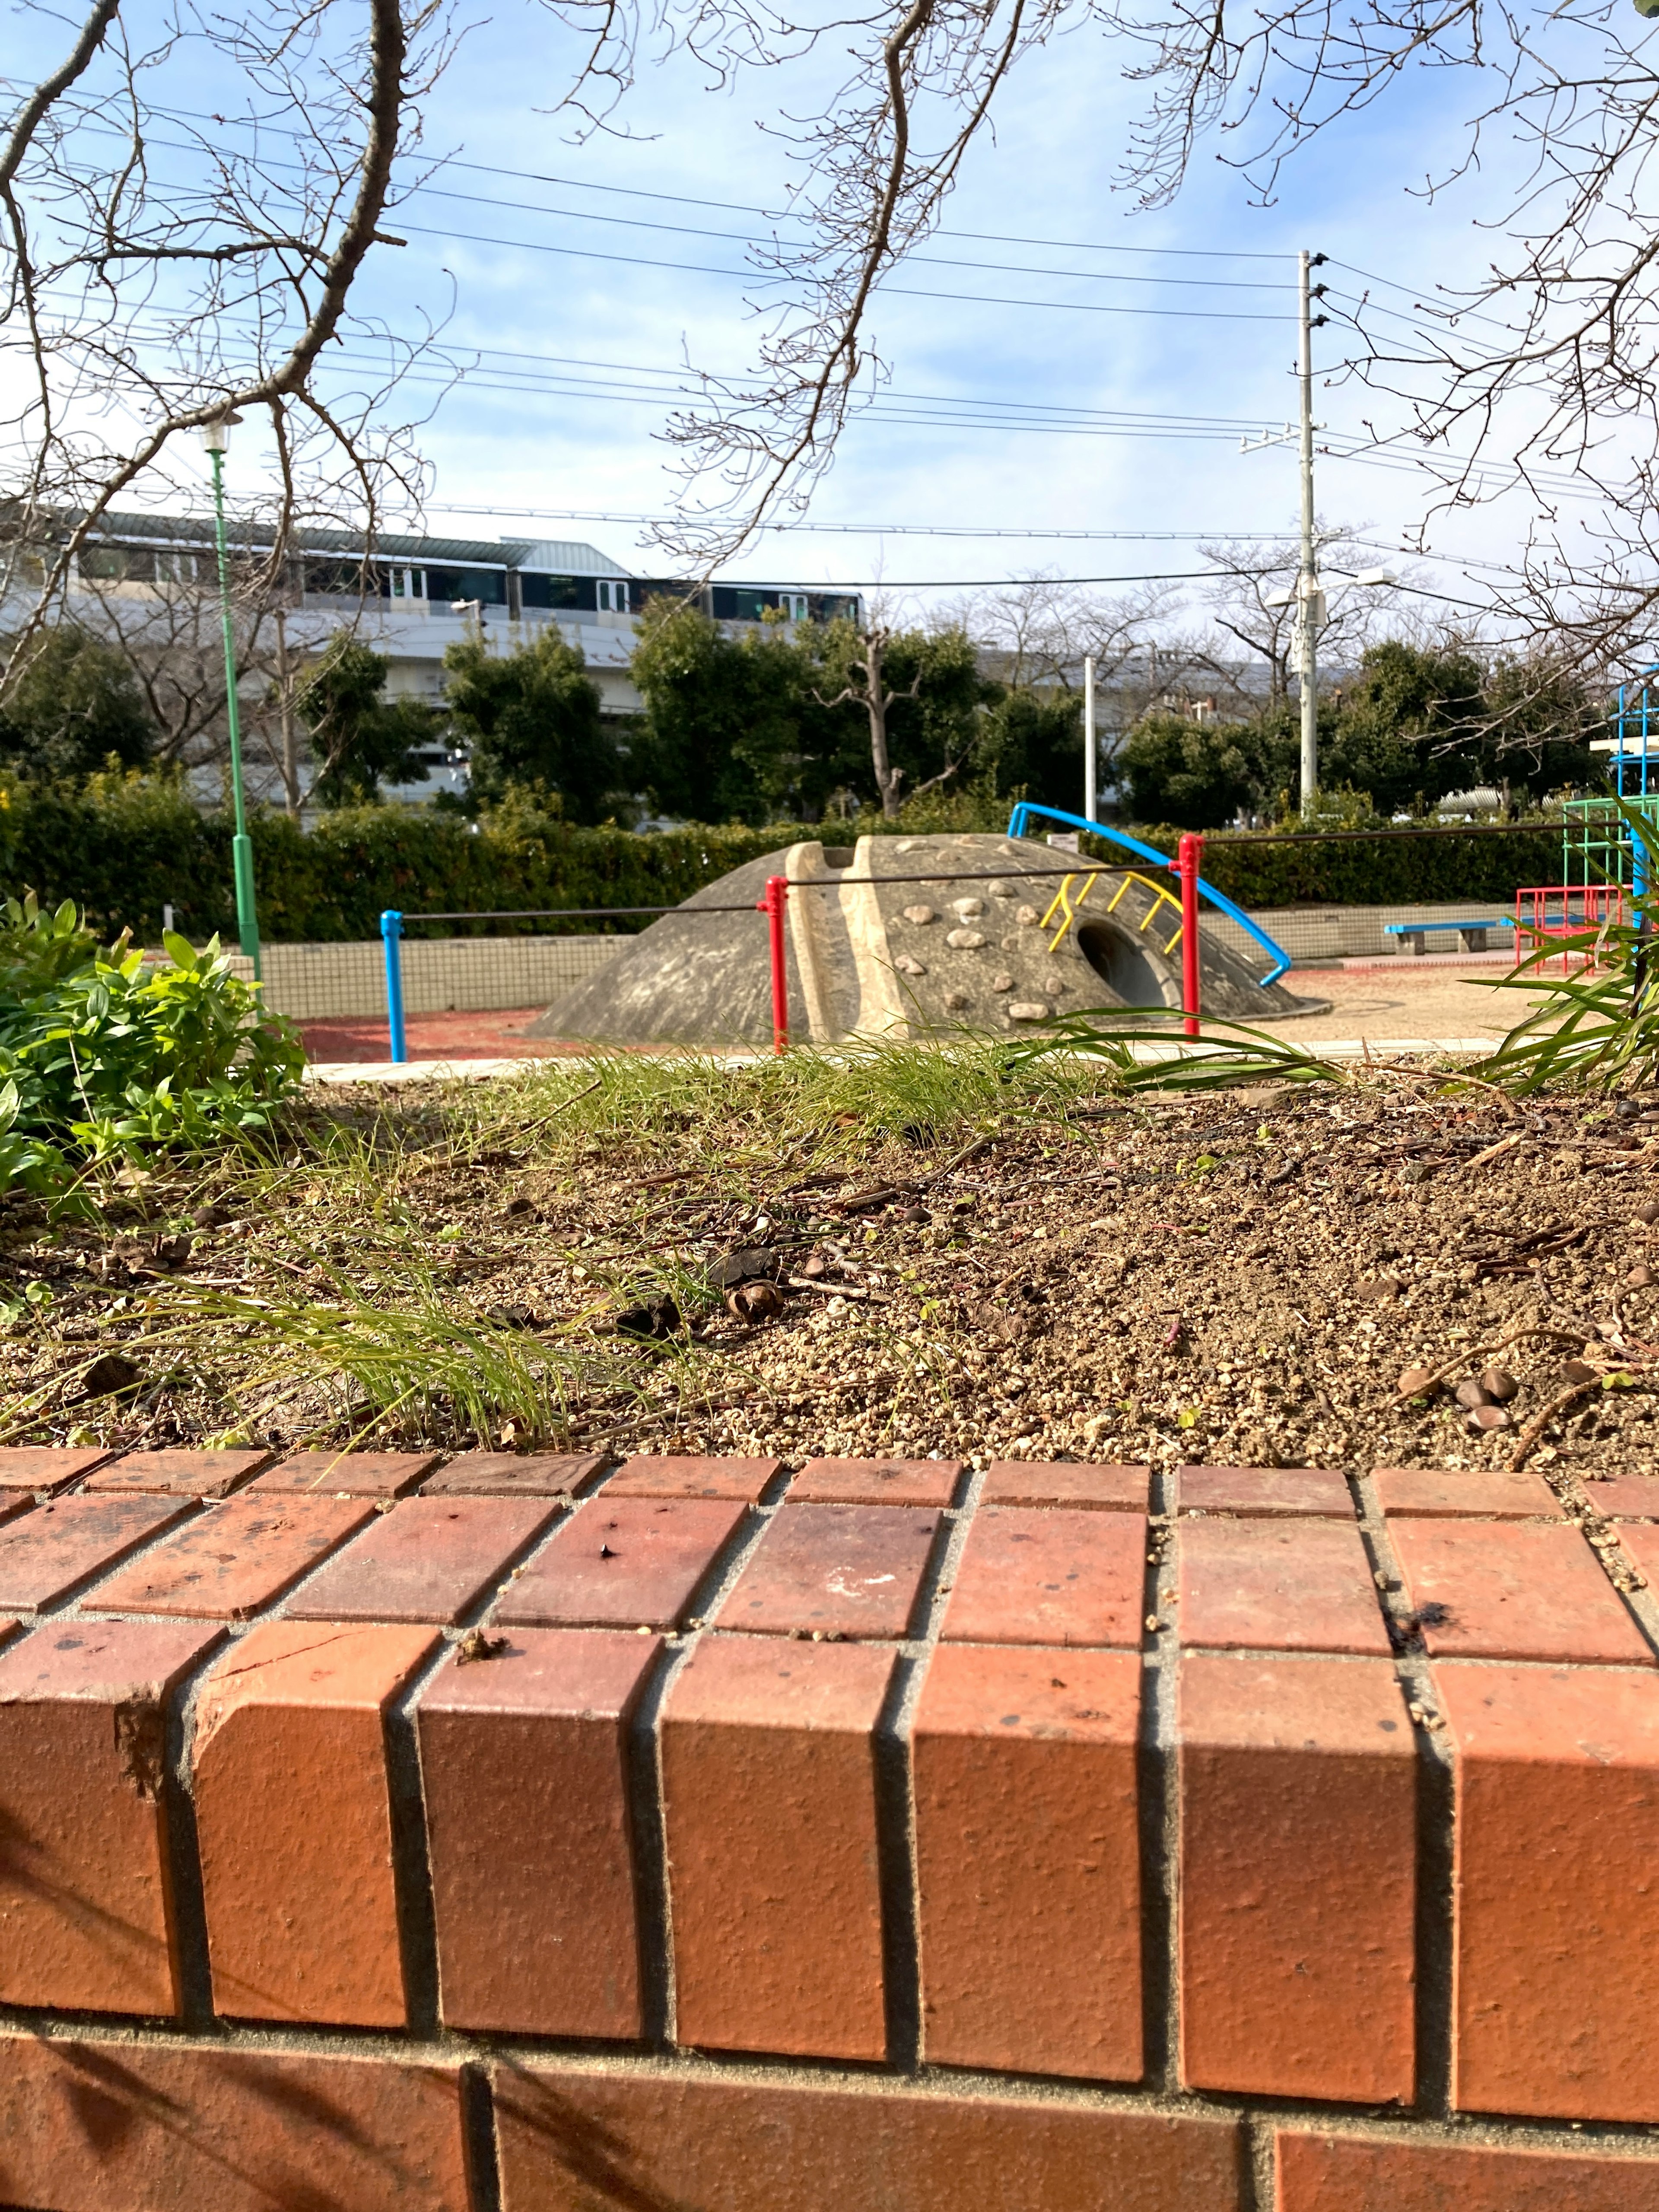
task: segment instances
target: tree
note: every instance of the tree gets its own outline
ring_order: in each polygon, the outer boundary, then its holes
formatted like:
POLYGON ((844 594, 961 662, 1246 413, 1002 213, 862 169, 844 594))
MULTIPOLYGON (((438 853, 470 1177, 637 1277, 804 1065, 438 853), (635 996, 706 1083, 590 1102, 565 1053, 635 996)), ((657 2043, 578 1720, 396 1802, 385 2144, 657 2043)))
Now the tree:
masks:
POLYGON ((46 780, 76 779, 102 769, 112 759, 124 768, 143 768, 153 757, 156 733, 131 670, 111 646, 76 625, 62 623, 39 638, 0 712, 0 757, 21 772, 46 780))
POLYGON ((405 784, 427 781, 428 768, 421 752, 438 741, 441 719, 428 703, 410 698, 386 702, 381 695, 391 661, 343 629, 335 635, 319 662, 298 682, 294 708, 309 733, 311 754, 318 769, 311 791, 319 804, 328 809, 379 802, 381 783, 405 784))
POLYGON ((933 633, 896 633, 878 619, 861 630, 844 620, 830 625, 823 639, 823 668, 829 683, 841 678, 841 689, 831 697, 815 688, 819 704, 832 711, 845 705, 867 722, 870 760, 878 803, 886 819, 896 819, 905 801, 951 780, 970 760, 978 731, 977 709, 996 692, 980 674, 975 648, 963 629, 953 627, 933 633))
POLYGON ((601 720, 599 689, 586 673, 585 655, 550 625, 507 654, 493 654, 478 637, 446 649, 447 698, 453 728, 468 746, 470 789, 474 799, 489 804, 503 799, 509 785, 542 785, 560 797, 567 817, 586 825, 600 822, 629 805, 619 747, 601 720))
POLYGON ((78 23, 35 1, 27 9, 61 58, 33 88, 9 81, 0 137, 0 325, 18 357, 7 443, 15 453, 3 514, 4 585, 29 585, 33 600, 0 671, 0 696, 21 675, 113 504, 141 479, 173 488, 178 444, 227 414, 259 413, 275 441, 278 485, 273 576, 295 515, 349 506, 373 526, 388 491, 419 497, 408 425, 388 415, 386 396, 422 346, 352 314, 351 298, 374 250, 404 242, 386 229, 398 157, 418 142, 421 104, 452 51, 455 23, 437 0, 270 0, 178 25, 130 26, 118 0, 85 0, 78 23), (378 390, 318 385, 325 349, 379 334, 390 367, 378 390))
POLYGON ((1083 702, 1079 692, 1055 687, 1008 687, 984 710, 975 749, 975 769, 1001 795, 1020 791, 1028 799, 1079 812, 1084 797, 1083 750, 1083 702))
POLYGON ((1174 824, 1190 830, 1222 828, 1261 797, 1266 749, 1252 725, 1201 724, 1174 713, 1157 712, 1146 716, 1129 734, 1120 754, 1120 770, 1133 818, 1141 823, 1174 824))
POLYGON ((679 817, 762 823, 783 817, 810 818, 821 810, 839 776, 844 732, 811 694, 817 658, 799 627, 770 623, 733 638, 691 604, 659 599, 647 605, 629 672, 646 704, 635 759, 641 783, 662 812, 679 817))
POLYGON ((648 609, 630 669, 647 708, 638 759, 641 780, 666 812, 762 823, 781 817, 817 820, 837 790, 872 796, 891 819, 905 799, 951 780, 976 758, 981 707, 998 692, 980 673, 975 646, 956 625, 931 633, 770 621, 733 638, 690 605, 648 609), (872 653, 877 672, 874 694, 869 690, 872 653))

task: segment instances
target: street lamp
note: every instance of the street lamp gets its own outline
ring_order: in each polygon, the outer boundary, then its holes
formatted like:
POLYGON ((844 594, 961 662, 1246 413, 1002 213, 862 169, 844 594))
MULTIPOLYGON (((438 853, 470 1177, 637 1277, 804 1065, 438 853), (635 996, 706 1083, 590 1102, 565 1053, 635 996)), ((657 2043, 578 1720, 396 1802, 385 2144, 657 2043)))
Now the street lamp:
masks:
POLYGON ((216 553, 227 689, 227 717, 230 752, 235 826, 232 848, 239 940, 241 952, 251 960, 256 981, 261 978, 261 960, 256 906, 252 843, 247 833, 240 740, 237 675, 223 492, 223 459, 228 446, 230 428, 243 418, 228 410, 201 427, 202 441, 211 459, 215 505, 216 553))

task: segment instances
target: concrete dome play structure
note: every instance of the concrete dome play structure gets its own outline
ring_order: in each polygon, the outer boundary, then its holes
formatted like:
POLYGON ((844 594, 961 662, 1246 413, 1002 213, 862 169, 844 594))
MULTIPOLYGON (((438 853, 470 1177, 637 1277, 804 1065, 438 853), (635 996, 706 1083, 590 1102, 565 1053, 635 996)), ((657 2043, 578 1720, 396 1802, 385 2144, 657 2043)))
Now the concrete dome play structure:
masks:
MULTIPOLYGON (((855 1036, 912 1037, 963 1028, 1018 1034, 1057 1014, 1085 1008, 1182 1005, 1181 914, 1172 873, 1097 864, 1024 837, 965 833, 902 837, 864 836, 851 848, 806 840, 749 862, 697 892, 641 933, 599 971, 552 1005, 529 1035, 617 1044, 763 1044, 773 1035, 768 933, 764 916, 750 911, 773 876, 786 877, 790 1034, 821 1044, 855 1036)), ((1253 1022, 1280 1020, 1322 1010, 1261 976, 1268 965, 1228 942, 1232 926, 1206 915, 1200 928, 1201 998, 1205 1015, 1253 1022)))

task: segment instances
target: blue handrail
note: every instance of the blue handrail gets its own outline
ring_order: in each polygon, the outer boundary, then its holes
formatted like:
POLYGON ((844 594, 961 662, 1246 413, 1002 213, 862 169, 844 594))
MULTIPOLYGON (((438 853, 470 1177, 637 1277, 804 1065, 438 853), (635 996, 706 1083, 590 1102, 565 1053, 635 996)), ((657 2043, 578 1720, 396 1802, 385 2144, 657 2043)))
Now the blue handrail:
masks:
MULTIPOLYGON (((1023 801, 1012 809, 1006 833, 1009 837, 1024 837, 1032 818, 1039 817, 1102 837, 1162 867, 1174 868, 1177 864, 1166 854, 1121 831, 1081 816, 1023 801)), ((1276 981, 1292 966, 1291 957, 1232 901, 1200 878, 1197 887, 1201 895, 1243 929, 1268 955, 1272 964, 1267 973, 1255 980, 1264 989, 1276 981)))

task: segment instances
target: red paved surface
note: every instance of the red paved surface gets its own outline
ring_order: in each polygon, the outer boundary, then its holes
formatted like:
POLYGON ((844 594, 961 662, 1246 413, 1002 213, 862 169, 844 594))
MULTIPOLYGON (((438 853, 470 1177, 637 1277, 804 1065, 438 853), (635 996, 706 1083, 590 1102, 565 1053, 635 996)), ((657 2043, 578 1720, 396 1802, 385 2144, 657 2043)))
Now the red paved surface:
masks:
MULTIPOLYGON (((537 1007, 483 1012, 454 1012, 408 1016, 405 1025, 408 1056, 411 1059, 477 1059, 554 1056, 592 1048, 584 1045, 527 1037, 522 1033, 545 1009, 537 1007)), ((307 1021, 301 1025, 307 1058, 314 1063, 387 1061, 389 1055, 386 1024, 383 1016, 307 1021)))

